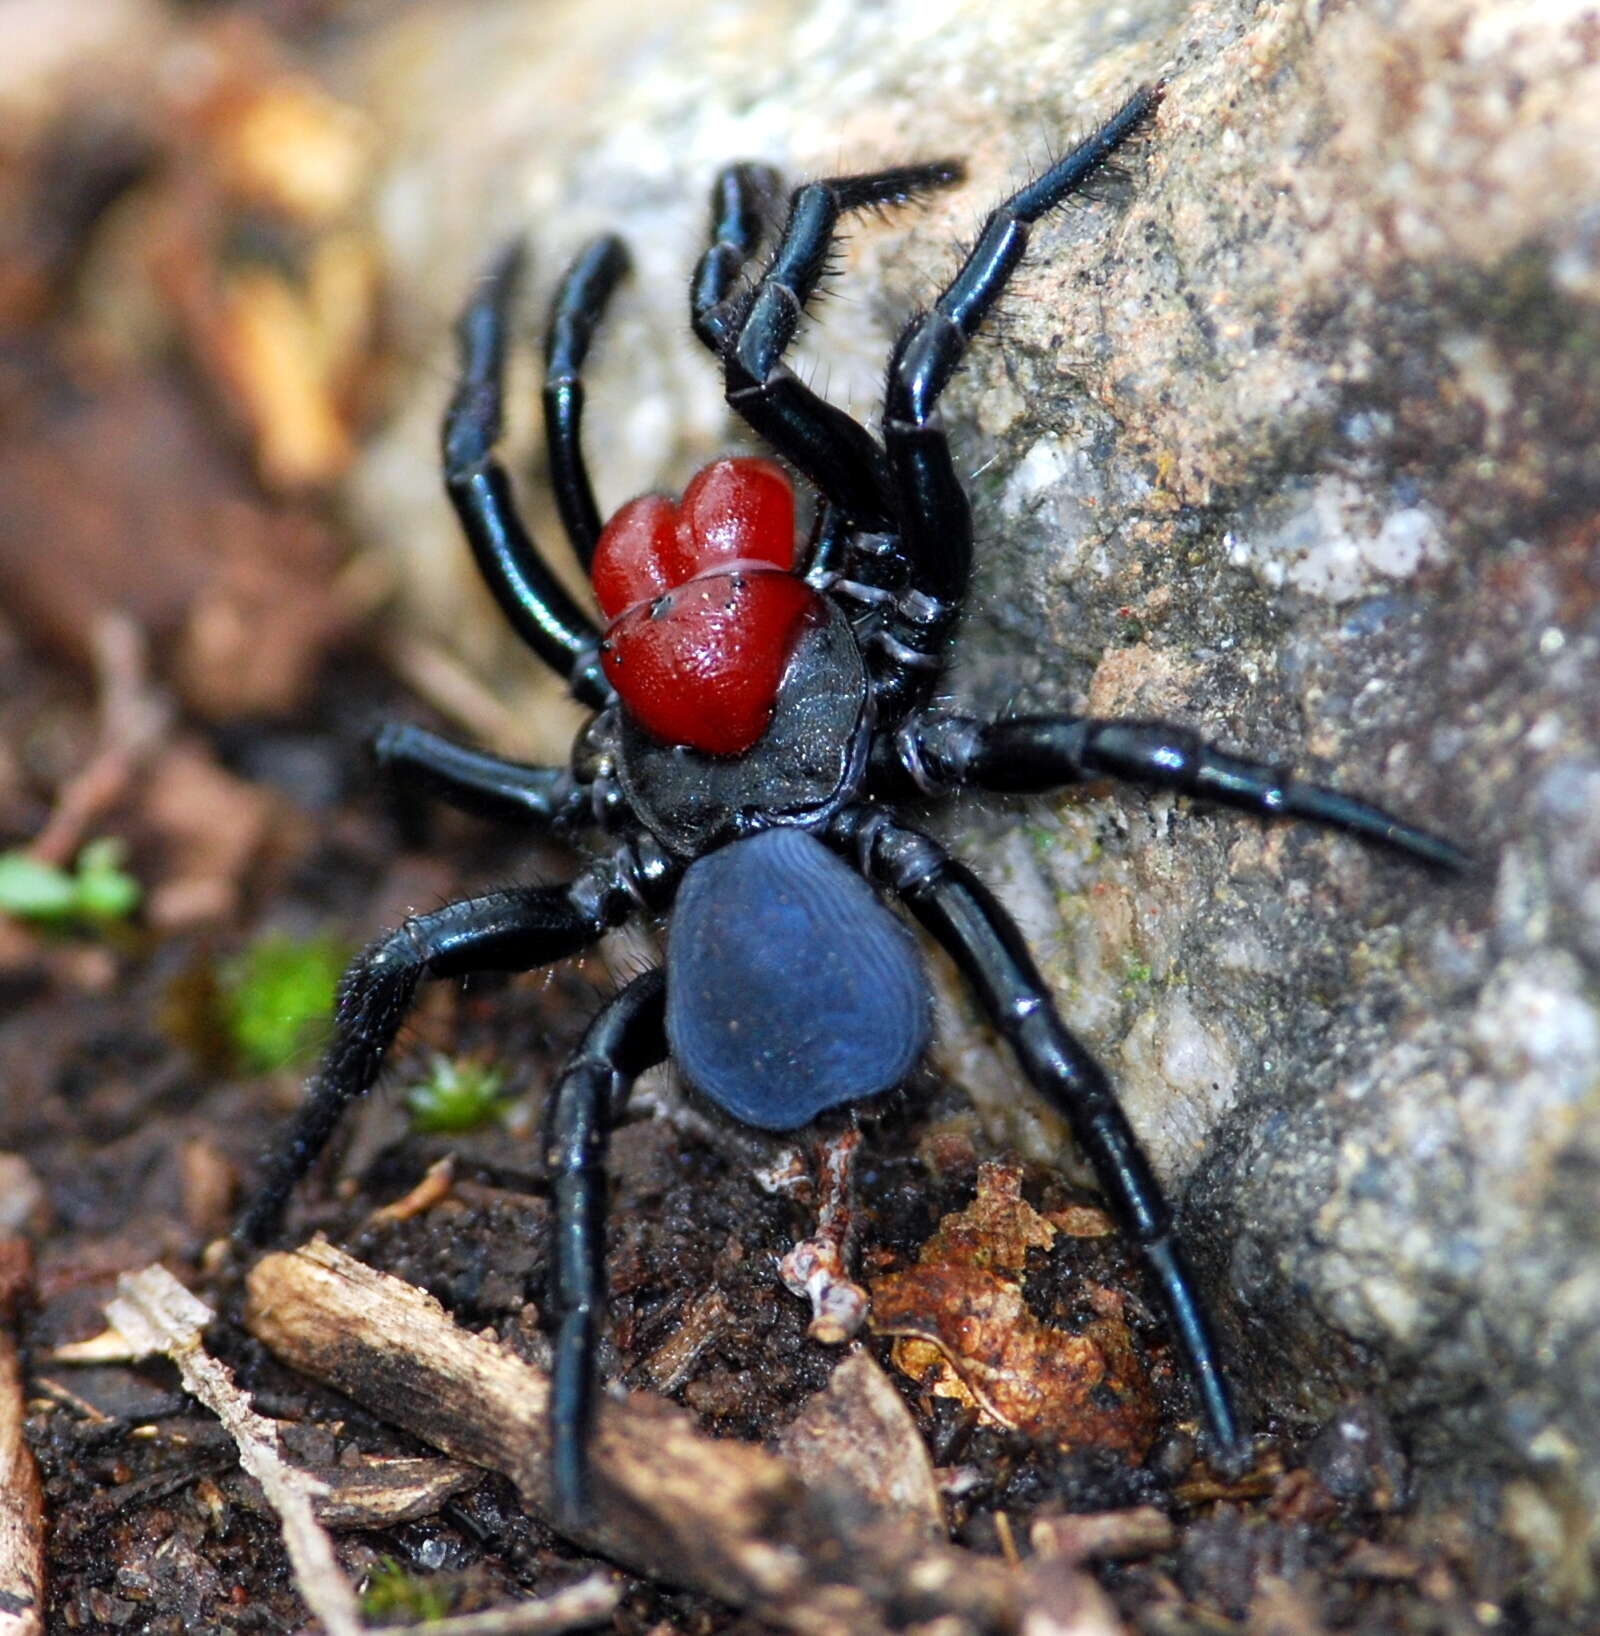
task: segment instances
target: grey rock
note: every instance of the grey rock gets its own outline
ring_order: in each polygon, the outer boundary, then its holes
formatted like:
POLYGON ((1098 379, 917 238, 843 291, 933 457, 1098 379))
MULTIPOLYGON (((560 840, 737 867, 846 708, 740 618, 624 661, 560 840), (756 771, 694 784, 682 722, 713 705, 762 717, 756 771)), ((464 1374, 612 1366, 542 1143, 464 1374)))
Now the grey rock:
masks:
MULTIPOLYGON (((714 8, 664 0, 645 18, 602 5, 496 5, 415 24, 372 63, 372 91, 396 134, 381 216, 398 269, 395 305, 428 348, 414 401, 365 465, 354 498, 374 530, 406 554, 415 598, 441 634, 489 630, 433 492, 433 426, 445 391, 444 320, 481 256, 513 230, 533 233, 542 290, 585 233, 621 224, 641 263, 597 361, 589 440, 605 505, 683 473, 729 437, 712 370, 684 334, 683 289, 715 166, 758 155, 801 175, 953 151, 972 156, 970 186, 851 236, 834 302, 805 342, 812 378, 869 415, 890 337, 1010 180, 1140 81, 1164 74, 1168 101, 1117 183, 1044 225, 1002 314, 946 402, 976 499, 982 563, 949 690, 966 705, 1174 717, 1232 748, 1292 763, 1450 832, 1480 859, 1472 879, 1446 883, 1338 837, 1253 822, 1130 791, 959 807, 946 828, 981 863, 1033 939, 1066 1012, 1106 1062, 1174 1195, 1257 1409, 1321 1422, 1355 1389, 1371 1392, 1434 1481, 1501 1482, 1503 1524, 1575 1598, 1583 1596, 1600 1504, 1600 334, 1600 42, 1567 0, 1392 0, 1376 7, 850 3, 810 0, 714 8)), ((1046 1155, 1060 1139, 968 1022, 943 1047, 1005 1139, 1046 1155)), ((517 748, 560 756, 572 718, 521 692, 517 748)))

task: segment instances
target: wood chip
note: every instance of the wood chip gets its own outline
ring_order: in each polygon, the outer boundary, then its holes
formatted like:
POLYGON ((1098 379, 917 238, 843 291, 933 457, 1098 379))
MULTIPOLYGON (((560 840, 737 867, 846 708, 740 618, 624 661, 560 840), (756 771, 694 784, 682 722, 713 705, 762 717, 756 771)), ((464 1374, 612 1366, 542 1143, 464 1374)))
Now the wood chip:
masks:
POLYGON ((1117 1511, 1035 1519, 1029 1537, 1035 1552, 1045 1556, 1061 1556, 1075 1561, 1136 1560, 1170 1549, 1176 1542, 1176 1527, 1165 1513, 1153 1506, 1143 1506, 1117 1511))
POLYGON ((930 1540, 943 1538, 948 1524, 929 1454, 904 1400, 869 1353, 857 1347, 836 1367, 826 1388, 812 1396, 777 1440, 778 1451, 813 1489, 831 1483, 845 1485, 872 1508, 905 1516, 930 1540))
MULTIPOLYGON (((315 1466, 306 1468, 306 1475, 322 1487, 312 1498, 315 1516, 325 1527, 335 1531, 385 1528, 436 1514, 445 1501, 481 1481, 481 1473, 475 1468, 434 1457, 369 1460, 354 1466, 315 1466)), ((255 1485, 245 1483, 240 1498, 254 1509, 268 1508, 264 1493, 255 1485)))
POLYGON ((689 1380, 700 1357, 726 1333, 733 1323, 734 1315, 723 1292, 715 1287, 698 1294, 674 1325, 671 1334, 643 1363, 642 1376, 654 1390, 664 1394, 675 1392, 689 1380))
POLYGON ((429 1166, 421 1179, 405 1194, 388 1204, 373 1211, 367 1220, 369 1225, 407 1221, 431 1209, 450 1195, 454 1185, 455 1155, 446 1155, 429 1166))

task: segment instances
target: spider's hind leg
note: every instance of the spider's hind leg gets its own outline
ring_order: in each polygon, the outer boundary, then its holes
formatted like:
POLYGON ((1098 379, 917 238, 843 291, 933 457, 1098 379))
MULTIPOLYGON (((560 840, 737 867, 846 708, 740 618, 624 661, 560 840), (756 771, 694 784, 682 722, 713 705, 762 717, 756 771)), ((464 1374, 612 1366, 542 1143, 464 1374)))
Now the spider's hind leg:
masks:
POLYGON ((599 1011, 553 1090, 547 1112, 546 1154, 554 1195, 554 1263, 551 1304, 557 1325, 550 1400, 552 1478, 557 1519, 569 1530, 581 1526, 589 1509, 588 1437, 595 1397, 595 1357, 604 1310, 604 1158, 608 1134, 635 1078, 666 1057, 663 972, 652 969, 634 980, 599 1011))
POLYGON ((1199 1401, 1216 1459, 1228 1468, 1241 1468, 1250 1458, 1250 1443, 1237 1418, 1209 1317, 1177 1241, 1169 1209, 1148 1161, 1102 1069, 1065 1026, 1016 925, 972 872, 925 835, 857 807, 839 815, 832 838, 860 853, 866 873, 890 889, 954 960, 998 1033, 1007 1040, 1031 1085, 1065 1115, 1121 1228, 1136 1244, 1160 1296, 1170 1328, 1199 1401))

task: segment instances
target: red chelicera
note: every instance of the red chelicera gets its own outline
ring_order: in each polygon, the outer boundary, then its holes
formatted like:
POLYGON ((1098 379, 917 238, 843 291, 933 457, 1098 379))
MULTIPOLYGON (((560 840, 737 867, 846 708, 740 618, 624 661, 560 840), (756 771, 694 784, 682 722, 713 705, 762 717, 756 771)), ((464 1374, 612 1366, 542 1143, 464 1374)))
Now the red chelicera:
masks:
POLYGON ((664 741, 719 755, 740 755, 759 739, 771 717, 785 668, 807 618, 818 605, 817 595, 795 572, 795 494, 781 468, 769 460, 745 457, 720 459, 694 476, 680 501, 649 494, 626 503, 606 524, 595 552, 591 581, 608 626, 602 648, 603 668, 624 704, 644 728, 664 741))

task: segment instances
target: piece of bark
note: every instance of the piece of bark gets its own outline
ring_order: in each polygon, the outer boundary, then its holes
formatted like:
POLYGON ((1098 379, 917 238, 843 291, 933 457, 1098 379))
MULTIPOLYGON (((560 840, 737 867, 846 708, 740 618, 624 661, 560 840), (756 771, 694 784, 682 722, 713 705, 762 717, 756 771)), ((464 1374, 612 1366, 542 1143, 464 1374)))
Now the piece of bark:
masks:
MULTIPOLYGON (((867 1636, 942 1619, 941 1632, 1012 1630, 1018 1615, 1016 1581, 1002 1566, 946 1545, 929 1545, 916 1528, 894 1517, 862 1521, 856 1502, 837 1507, 827 1494, 810 1491, 783 1462, 760 1449, 700 1435, 680 1409, 645 1394, 601 1402, 591 1451, 598 1499, 596 1519, 580 1542, 654 1578, 703 1590, 805 1636, 867 1636)), ((267 1255, 249 1273, 246 1324, 282 1361, 341 1390, 364 1406, 452 1456, 497 1470, 513 1481, 531 1508, 545 1514, 550 1504, 548 1377, 487 1340, 460 1329, 432 1297, 317 1240, 296 1252, 267 1255)))
POLYGON ((907 1406, 870 1353, 855 1347, 834 1370, 827 1387, 813 1395, 776 1441, 779 1454, 810 1485, 843 1484, 870 1506, 904 1516, 916 1524, 929 1541, 943 1538, 947 1525, 932 1463, 907 1406))
MULTIPOLYGON (((431 1458, 372 1460, 355 1467, 325 1466, 302 1468, 305 1476, 321 1487, 313 1496, 313 1514, 329 1530, 381 1529, 436 1514, 445 1501, 482 1480, 478 1472, 454 1462, 431 1458)), ((272 1510, 259 1485, 246 1478, 242 1499, 261 1508, 272 1510)))

